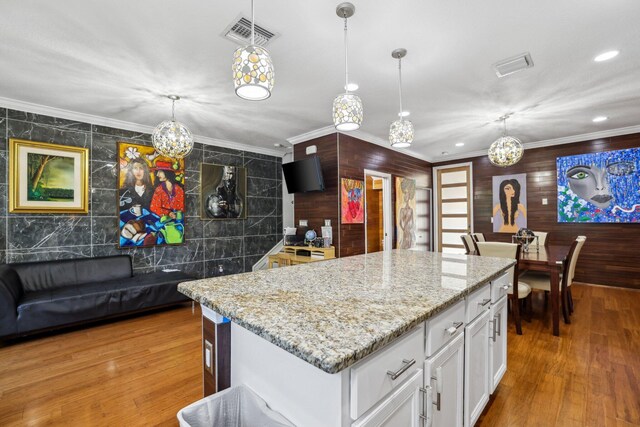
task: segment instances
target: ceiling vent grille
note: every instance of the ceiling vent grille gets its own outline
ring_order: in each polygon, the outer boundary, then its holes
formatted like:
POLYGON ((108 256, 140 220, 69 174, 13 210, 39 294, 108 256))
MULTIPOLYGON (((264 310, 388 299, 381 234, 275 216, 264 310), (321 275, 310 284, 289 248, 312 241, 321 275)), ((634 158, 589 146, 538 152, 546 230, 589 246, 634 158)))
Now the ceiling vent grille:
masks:
MULTIPOLYGON (((246 45, 251 44, 251 20, 241 16, 224 30, 223 37, 232 41, 237 44, 246 45)), ((256 22, 255 27, 255 44, 261 46, 267 45, 272 39, 277 38, 278 34, 260 26, 256 22)))
POLYGON ((498 62, 493 65, 493 69, 498 77, 501 78, 514 73, 533 67, 534 65, 530 54, 527 52, 498 62))

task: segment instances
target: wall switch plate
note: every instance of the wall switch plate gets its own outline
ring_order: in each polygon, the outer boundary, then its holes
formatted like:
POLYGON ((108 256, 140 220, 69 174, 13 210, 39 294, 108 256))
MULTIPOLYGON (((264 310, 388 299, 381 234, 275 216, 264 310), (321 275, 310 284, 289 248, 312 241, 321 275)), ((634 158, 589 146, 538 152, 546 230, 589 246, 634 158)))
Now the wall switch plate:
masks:
POLYGON ((299 227, 308 227, 308 220, 304 219, 304 220, 302 219, 300 220, 299 221, 299 227))
POLYGON ((313 145, 306 147, 306 153, 307 155, 316 154, 317 152, 317 147, 316 145, 313 145))
POLYGON ((490 221, 493 225, 493 217, 492 218, 491 216, 490 221))
POLYGON ((543 198, 542 201, 542 205, 548 205, 548 200, 547 198, 543 198))
POLYGON ((211 374, 213 374, 213 363, 212 359, 213 355, 213 347, 211 343, 207 340, 204 341, 205 351, 205 369, 211 374))

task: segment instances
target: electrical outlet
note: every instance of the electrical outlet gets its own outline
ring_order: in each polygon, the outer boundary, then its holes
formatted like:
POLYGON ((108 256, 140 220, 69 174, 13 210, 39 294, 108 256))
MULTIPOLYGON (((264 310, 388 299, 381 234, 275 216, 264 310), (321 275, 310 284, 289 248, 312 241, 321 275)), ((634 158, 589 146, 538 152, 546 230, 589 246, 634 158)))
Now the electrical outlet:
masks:
POLYGON ((299 222, 299 227, 308 227, 308 220, 304 219, 300 219, 299 222))
POLYGON ((542 198, 542 205, 548 205, 548 199, 546 198, 542 198))
POLYGON ((213 348, 211 343, 207 340, 206 339, 204 343, 205 347, 205 368, 209 373, 213 375, 213 365, 212 361, 213 353, 213 348))

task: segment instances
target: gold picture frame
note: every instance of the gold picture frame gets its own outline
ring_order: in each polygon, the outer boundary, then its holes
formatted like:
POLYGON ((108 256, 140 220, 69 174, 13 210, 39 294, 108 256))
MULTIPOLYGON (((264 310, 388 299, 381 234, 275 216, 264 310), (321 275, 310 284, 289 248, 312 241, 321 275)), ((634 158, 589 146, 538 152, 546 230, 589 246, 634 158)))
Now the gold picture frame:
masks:
POLYGON ((88 148, 76 147, 50 143, 11 138, 9 142, 9 213, 57 213, 88 214, 89 174, 89 159, 88 148))

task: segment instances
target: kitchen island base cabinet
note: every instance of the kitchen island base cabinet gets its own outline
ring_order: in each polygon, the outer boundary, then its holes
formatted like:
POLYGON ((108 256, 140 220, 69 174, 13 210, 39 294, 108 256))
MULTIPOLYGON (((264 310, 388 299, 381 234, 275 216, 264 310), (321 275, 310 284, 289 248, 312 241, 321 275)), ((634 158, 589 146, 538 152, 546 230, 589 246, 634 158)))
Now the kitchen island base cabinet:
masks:
POLYGON ((492 305, 491 310, 491 317, 490 326, 491 336, 489 342, 489 362, 490 370, 490 393, 493 394, 505 373, 507 369, 507 296, 503 296, 498 302, 492 305))
POLYGON ((473 426, 481 414, 490 397, 490 375, 489 352, 489 329, 490 311, 487 309, 465 328, 465 406, 464 410, 465 416, 465 426, 473 426))

